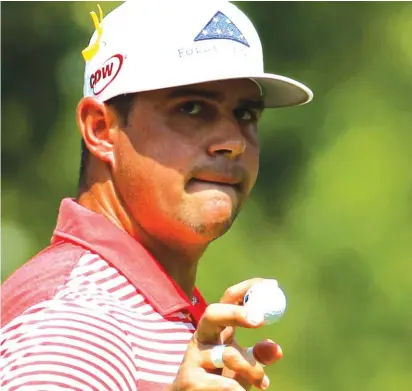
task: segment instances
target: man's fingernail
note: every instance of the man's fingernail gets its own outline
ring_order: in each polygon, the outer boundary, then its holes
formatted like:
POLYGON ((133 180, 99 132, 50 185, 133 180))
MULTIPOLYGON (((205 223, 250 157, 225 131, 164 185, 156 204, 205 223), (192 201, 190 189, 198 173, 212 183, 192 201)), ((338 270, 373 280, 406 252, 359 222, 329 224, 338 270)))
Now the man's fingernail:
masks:
POLYGON ((257 325, 263 322, 264 320, 264 316, 262 312, 260 311, 253 310, 249 310, 247 313, 247 320, 250 324, 255 325, 257 325))
POLYGON ((269 378, 265 375, 262 381, 261 385, 262 389, 267 389, 269 387, 270 383, 270 382, 269 378))
POLYGON ((280 345, 277 345, 277 356, 279 357, 283 357, 283 351, 280 345))

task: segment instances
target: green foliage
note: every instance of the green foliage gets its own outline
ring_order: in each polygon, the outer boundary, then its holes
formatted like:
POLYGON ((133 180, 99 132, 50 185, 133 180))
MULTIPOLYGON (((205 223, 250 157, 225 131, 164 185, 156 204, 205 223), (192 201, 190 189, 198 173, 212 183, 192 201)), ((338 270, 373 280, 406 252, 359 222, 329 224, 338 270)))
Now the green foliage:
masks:
MULTIPOLYGON (((410 268, 412 249, 412 158, 410 152, 412 143, 410 99, 412 86, 412 4, 407 2, 358 3, 308 2, 238 2, 255 23, 262 36, 267 71, 284 74, 307 83, 314 90, 315 100, 307 106, 265 112, 261 128, 262 155, 260 176, 252 198, 230 233, 211 245, 201 264, 198 284, 209 301, 218 300, 226 287, 253 276, 271 276, 278 279, 287 294, 290 306, 281 322, 255 332, 240 330, 239 336, 244 345, 269 336, 284 348, 285 360, 268 370, 273 390, 298 391, 410 390, 412 382, 409 354, 412 349, 412 275, 410 268)), ((80 51, 87 46, 93 27, 88 12, 97 8, 93 2, 2 2, 2 279, 49 243, 61 197, 75 196, 79 169, 80 141, 74 115, 77 102, 81 96, 83 62, 80 51)), ((118 3, 104 1, 103 8, 106 14, 118 3)))

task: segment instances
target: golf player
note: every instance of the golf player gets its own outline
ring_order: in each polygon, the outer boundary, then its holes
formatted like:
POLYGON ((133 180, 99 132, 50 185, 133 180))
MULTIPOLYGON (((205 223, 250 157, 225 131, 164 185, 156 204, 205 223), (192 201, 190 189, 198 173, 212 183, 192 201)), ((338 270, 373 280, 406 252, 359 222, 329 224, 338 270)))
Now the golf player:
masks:
POLYGON ((187 391, 268 389, 269 383, 264 367, 283 357, 280 347, 272 340, 259 341, 251 350, 238 344, 234 336, 236 328, 257 328, 263 326, 263 319, 249 314, 241 304, 245 291, 260 279, 255 278, 227 288, 218 303, 207 304, 196 286, 196 274, 199 261, 210 243, 228 231, 245 203, 256 181, 259 164, 258 122, 264 109, 303 105, 314 97, 309 88, 289 78, 264 72, 262 48, 257 32, 248 17, 234 5, 222 0, 187 1, 131 0, 123 3, 105 17, 100 9, 92 14, 95 31, 82 53, 85 64, 83 94, 77 108, 76 117, 83 144, 78 196, 62 200, 51 244, 10 276, 2 285, 1 390, 152 391, 187 391))

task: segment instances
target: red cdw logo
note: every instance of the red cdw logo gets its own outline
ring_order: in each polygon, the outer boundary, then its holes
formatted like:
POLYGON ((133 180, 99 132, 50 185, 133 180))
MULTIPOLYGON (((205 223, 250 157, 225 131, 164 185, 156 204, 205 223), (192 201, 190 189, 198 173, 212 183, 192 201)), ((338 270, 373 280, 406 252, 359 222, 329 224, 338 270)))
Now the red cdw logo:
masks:
POLYGON ((119 54, 114 55, 104 62, 100 69, 94 72, 90 77, 90 86, 93 91, 95 95, 99 95, 116 77, 119 73, 123 63, 123 55, 119 54))

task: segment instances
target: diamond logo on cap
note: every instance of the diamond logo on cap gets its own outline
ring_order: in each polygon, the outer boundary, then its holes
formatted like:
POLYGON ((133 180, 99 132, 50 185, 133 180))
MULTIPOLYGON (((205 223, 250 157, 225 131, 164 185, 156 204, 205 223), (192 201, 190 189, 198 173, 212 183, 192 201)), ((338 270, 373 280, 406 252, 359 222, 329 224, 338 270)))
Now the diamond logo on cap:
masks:
POLYGON ((215 39, 223 39, 235 41, 244 45, 250 47, 247 41, 241 32, 233 22, 225 15, 221 12, 219 10, 196 37, 194 41, 199 41, 215 39))

